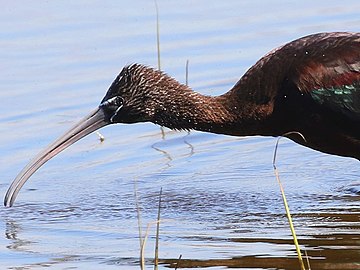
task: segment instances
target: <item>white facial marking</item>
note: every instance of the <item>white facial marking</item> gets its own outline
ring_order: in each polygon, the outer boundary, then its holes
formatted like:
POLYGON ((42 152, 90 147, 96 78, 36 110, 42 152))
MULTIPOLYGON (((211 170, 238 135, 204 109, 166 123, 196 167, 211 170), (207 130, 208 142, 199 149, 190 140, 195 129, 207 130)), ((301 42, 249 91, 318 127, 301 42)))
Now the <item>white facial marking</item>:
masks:
POLYGON ((122 101, 121 104, 118 104, 118 100, 122 98, 118 96, 117 96, 110 98, 99 105, 101 106, 118 106, 116 110, 115 109, 115 113, 111 116, 110 121, 112 123, 114 122, 114 118, 118 113, 123 106, 123 105, 122 101))
POLYGON ((114 118, 118 113, 123 106, 124 105, 122 105, 118 107, 113 115, 110 119, 110 122, 113 123, 113 120, 114 118))

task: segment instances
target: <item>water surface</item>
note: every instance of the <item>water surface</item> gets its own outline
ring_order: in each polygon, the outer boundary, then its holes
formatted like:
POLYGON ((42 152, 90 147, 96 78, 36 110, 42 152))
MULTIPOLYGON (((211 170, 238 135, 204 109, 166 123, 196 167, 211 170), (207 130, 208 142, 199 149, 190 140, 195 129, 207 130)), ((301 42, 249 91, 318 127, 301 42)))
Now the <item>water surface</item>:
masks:
MULTIPOLYGON (((182 255, 179 268, 299 269, 281 198, 272 168, 272 156, 276 139, 260 137, 240 138, 195 132, 175 132, 147 123, 132 125, 116 125, 100 130, 106 139, 101 143, 96 135, 90 135, 49 162, 34 175, 24 187, 14 207, 10 209, 0 208, 0 269, 139 269, 139 245, 134 190, 136 181, 144 233, 148 224, 156 220, 159 190, 163 188, 160 239, 161 270, 175 266, 178 257, 182 255)), ((152 1, 37 1, 30 4, 20 1, 3 2, 0 14, 0 55, 1 59, 0 94, 1 101, 0 132, 1 145, 0 152, 0 194, 4 194, 11 181, 31 157, 98 105, 113 79, 124 65, 137 62, 156 67, 156 21, 155 6, 152 1)), ((199 92, 215 95, 225 92, 259 58, 273 48, 301 36, 316 32, 331 31, 360 31, 360 1, 216 1, 159 1, 162 70, 185 83, 185 63, 189 59, 189 84, 199 92)), ((353 159, 330 156, 302 147, 284 139, 280 146, 277 165, 286 191, 301 246, 309 254, 312 269, 360 269, 360 204, 359 200, 360 172, 359 162, 353 159)), ((150 226, 146 252, 148 269, 152 269, 154 226, 150 226)))

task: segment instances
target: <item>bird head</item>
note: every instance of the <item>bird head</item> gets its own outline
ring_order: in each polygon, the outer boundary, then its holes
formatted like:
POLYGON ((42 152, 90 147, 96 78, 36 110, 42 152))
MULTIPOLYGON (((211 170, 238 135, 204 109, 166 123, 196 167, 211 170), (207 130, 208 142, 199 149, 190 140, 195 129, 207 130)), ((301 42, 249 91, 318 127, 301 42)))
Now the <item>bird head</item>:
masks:
POLYGON ((5 196, 4 202, 5 206, 12 206, 19 191, 32 174, 40 168, 47 161, 59 153, 85 136, 100 128, 110 124, 119 123, 132 123, 148 121, 152 120, 157 102, 153 103, 157 98, 157 89, 162 77, 168 77, 159 71, 138 64, 134 64, 129 66, 124 67, 111 85, 105 96, 98 107, 92 112, 75 125, 63 135, 37 155, 16 177, 9 188, 5 196))
POLYGON ((150 107, 152 106, 151 97, 156 91, 156 87, 157 77, 162 76, 162 73, 151 68, 136 64, 124 67, 111 85, 105 96, 99 105, 99 109, 103 111, 105 119, 109 124, 116 123, 134 123, 138 122, 151 121, 150 107))

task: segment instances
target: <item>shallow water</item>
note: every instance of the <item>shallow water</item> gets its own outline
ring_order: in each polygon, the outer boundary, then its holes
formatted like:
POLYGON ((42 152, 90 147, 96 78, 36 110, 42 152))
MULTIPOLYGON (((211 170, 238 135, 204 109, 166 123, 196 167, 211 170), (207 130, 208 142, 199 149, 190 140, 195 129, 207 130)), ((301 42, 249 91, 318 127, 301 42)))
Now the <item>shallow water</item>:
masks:
MULTIPOLYGON (((158 126, 145 124, 111 126, 100 130, 106 139, 101 143, 96 135, 90 135, 49 162, 34 175, 24 187, 14 207, 10 209, 0 208, 0 269, 139 269, 139 245, 134 190, 136 181, 144 234, 147 225, 156 219, 159 190, 163 189, 161 214, 160 249, 161 269, 175 266, 181 254, 179 268, 210 267, 214 269, 234 268, 251 269, 299 269, 292 240, 272 166, 272 158, 275 139, 262 137, 238 138, 195 132, 176 132, 165 129, 164 136, 158 126)), ((0 193, 4 194, 12 179, 33 156, 96 106, 123 65, 135 62, 156 66, 156 22, 155 7, 152 1, 34 1, 28 6, 20 1, 3 2, 0 12, 0 55, 1 59, 0 94, 1 101, 0 132, 1 146, 0 151, 0 193)), ((162 69, 181 82, 185 81, 185 62, 189 60, 189 84, 199 92, 216 95, 226 91, 259 58, 274 47, 301 36, 320 31, 360 31, 359 1, 246 1, 219 1, 210 5, 208 1, 159 1, 162 69)), ((297 145, 285 139, 280 144, 277 163, 290 206, 301 247, 308 252, 312 269, 360 269, 360 165, 356 160, 325 155, 297 145)), ((151 270, 155 227, 151 224, 146 249, 147 266, 151 270)))

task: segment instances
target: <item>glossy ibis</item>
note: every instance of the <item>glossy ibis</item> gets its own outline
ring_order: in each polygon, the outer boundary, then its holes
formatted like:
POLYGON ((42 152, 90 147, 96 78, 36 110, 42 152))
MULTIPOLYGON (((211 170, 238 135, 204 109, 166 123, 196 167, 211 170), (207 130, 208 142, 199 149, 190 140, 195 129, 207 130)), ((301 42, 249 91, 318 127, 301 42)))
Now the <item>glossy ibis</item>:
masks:
POLYGON ((97 109, 81 121, 37 156, 20 172, 7 191, 4 202, 5 206, 12 206, 19 191, 29 177, 42 165, 51 158, 86 135, 108 124, 123 123, 150 122, 173 129, 182 130, 196 130, 238 136, 260 135, 267 136, 278 136, 294 131, 301 133, 306 139, 306 141, 296 134, 285 135, 295 142, 319 151, 330 154, 360 159, 360 33, 335 32, 315 34, 295 40, 268 53, 249 69, 230 91, 222 95, 213 97, 199 94, 160 71, 138 64, 134 64, 124 67, 112 84, 97 109))

